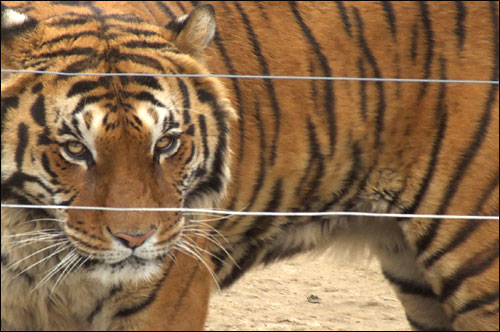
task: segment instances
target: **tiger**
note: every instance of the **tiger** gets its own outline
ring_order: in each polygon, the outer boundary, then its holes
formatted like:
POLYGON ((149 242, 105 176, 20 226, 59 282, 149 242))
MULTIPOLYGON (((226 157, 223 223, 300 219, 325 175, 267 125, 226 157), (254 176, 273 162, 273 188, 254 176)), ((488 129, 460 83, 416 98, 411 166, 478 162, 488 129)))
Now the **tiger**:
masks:
MULTIPOLYGON (((2 135, 2 203, 72 206, 201 208, 256 212, 359 212, 403 214, 407 217, 229 215, 218 218, 212 214, 58 209, 2 208, 2 235, 20 233, 21 222, 45 233, 56 232, 79 259, 90 260, 66 274, 56 294, 88 328, 114 328, 117 320, 125 330, 139 312, 146 322, 164 317, 159 301, 169 296, 150 289, 163 283, 162 265, 184 239, 181 232, 191 230, 204 241, 195 249, 211 258, 208 273, 195 282, 179 284, 203 292, 230 287, 249 269, 305 253, 324 252, 333 256, 368 252, 378 261, 383 274, 403 306, 409 324, 413 330, 498 330, 499 232, 498 219, 424 218, 422 214, 499 216, 499 183, 498 2, 371 2, 177 2, 9 1, 2 4, 2 68, 48 72, 2 73, 2 135), (146 282, 149 289, 127 293, 125 301, 115 287, 146 282), (92 284, 93 295, 81 296, 82 280, 92 284), (133 243, 138 245, 134 255, 122 248, 133 243), (79 295, 77 306, 63 289, 79 295), (81 76, 86 73, 111 73, 115 76, 81 76), (331 77, 375 78, 335 80, 331 77), (483 81, 468 84, 452 80, 483 81), (407 78, 425 81, 402 82, 407 78)), ((7 294, 13 283, 27 283, 8 270, 15 253, 2 236, 2 328, 48 328, 39 324, 38 312, 23 309, 23 303, 7 294)), ((65 254, 39 244, 26 248, 23 255, 43 249, 47 264, 57 264, 65 254)), ((204 317, 188 303, 196 302, 196 293, 172 321, 204 317)), ((33 268, 21 274, 38 280, 47 276, 33 268)), ((19 291, 25 301, 46 301, 19 291)), ((177 290, 171 284, 165 292, 177 290)), ((182 276, 183 266, 176 264, 182 276)))

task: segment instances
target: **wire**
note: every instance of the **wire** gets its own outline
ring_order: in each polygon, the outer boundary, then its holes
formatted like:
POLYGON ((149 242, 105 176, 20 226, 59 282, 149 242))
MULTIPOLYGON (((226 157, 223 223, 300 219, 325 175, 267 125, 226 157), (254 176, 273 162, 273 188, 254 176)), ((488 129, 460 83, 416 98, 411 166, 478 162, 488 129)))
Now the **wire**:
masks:
POLYGON ((265 75, 237 75, 215 74, 157 74, 135 73, 80 73, 58 72, 49 71, 29 70, 2 69, 1 73, 19 73, 42 74, 69 76, 134 76, 157 77, 183 77, 206 78, 212 77, 219 78, 257 79, 271 79, 294 80, 320 80, 343 81, 357 81, 380 82, 393 82, 416 83, 447 83, 470 84, 491 84, 498 85, 499 81, 470 80, 432 79, 416 79, 394 78, 369 78, 347 77, 332 77, 310 76, 287 76, 265 75))
POLYGON ((453 215, 416 214, 375 213, 359 212, 336 212, 332 211, 324 212, 270 212, 234 211, 215 209, 179 208, 131 208, 109 207, 75 206, 49 205, 35 205, 13 204, 1 204, 1 208, 23 208, 46 209, 68 209, 89 210, 112 211, 124 211, 147 212, 176 212, 205 213, 243 216, 264 216, 287 217, 309 217, 332 216, 350 216, 373 217, 411 218, 440 219, 458 219, 481 220, 499 220, 499 216, 475 216, 453 215))

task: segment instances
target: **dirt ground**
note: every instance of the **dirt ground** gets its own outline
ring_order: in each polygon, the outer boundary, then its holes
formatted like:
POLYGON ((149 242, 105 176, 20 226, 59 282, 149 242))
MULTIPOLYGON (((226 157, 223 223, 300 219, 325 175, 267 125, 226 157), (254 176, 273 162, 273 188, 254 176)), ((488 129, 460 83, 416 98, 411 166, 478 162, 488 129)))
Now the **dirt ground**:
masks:
POLYGON ((363 262, 344 264, 337 263, 324 256, 316 257, 303 256, 251 271, 230 288, 216 294, 211 300, 209 316, 206 326, 206 330, 365 330, 369 331, 384 330, 410 330, 401 305, 389 285, 382 276, 377 262, 373 261, 369 263, 363 262))

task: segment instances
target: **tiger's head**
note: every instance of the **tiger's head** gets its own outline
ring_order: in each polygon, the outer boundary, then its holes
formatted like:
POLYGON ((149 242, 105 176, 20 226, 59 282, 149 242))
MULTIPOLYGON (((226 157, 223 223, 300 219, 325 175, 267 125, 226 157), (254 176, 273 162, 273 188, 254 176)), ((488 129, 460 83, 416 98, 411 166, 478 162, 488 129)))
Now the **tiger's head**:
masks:
MULTIPOLYGON (((212 207, 224 194, 229 177, 229 121, 234 115, 221 82, 213 78, 133 76, 96 76, 13 73, 2 75, 2 202, 47 205, 114 207, 212 207)), ((148 22, 134 15, 114 13, 98 15, 75 13, 57 15, 45 20, 36 19, 2 6, 2 69, 40 70, 50 72, 87 73, 200 74, 209 74, 203 63, 203 51, 213 39, 215 32, 215 15, 210 5, 199 6, 191 13, 163 27, 148 22)), ((88 259, 85 265, 91 275, 103 280, 116 282, 146 278, 160 271, 163 259, 182 241, 189 219, 179 212, 104 211, 71 209, 45 210, 40 219, 36 210, 28 209, 23 212, 41 229, 59 228, 77 254, 88 259)), ((24 221, 22 217, 6 220, 2 216, 2 230, 24 221)))

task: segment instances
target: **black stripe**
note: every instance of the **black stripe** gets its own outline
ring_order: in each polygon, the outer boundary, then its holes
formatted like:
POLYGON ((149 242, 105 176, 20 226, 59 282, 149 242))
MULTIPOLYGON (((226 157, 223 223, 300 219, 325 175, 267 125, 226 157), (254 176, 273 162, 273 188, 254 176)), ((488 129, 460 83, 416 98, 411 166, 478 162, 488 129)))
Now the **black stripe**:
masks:
MULTIPOLYGON (((256 218, 254 222, 249 225, 250 226, 247 230, 244 235, 245 241, 250 241, 250 239, 257 239, 261 235, 266 233, 272 225, 277 218, 270 216, 261 216, 256 218)), ((283 181, 280 177, 275 183, 271 191, 271 197, 266 206, 264 211, 272 212, 277 211, 280 205, 283 195, 283 181)))
POLYGON ((176 5, 180 8, 183 13, 186 13, 186 9, 185 8, 180 1, 176 1, 176 5))
MULTIPOLYGON (((262 248, 257 245, 251 245, 245 250, 245 254, 238 260, 238 264, 234 264, 231 271, 224 279, 220 281, 220 287, 223 289, 228 287, 232 284, 238 279, 251 267, 252 267, 257 259, 257 252, 262 248)), ((215 265, 214 272, 216 273, 222 267, 222 263, 214 257, 213 261, 215 265)), ((226 255, 223 251, 222 254, 224 258, 226 255)))
MULTIPOLYGON (((108 15, 101 15, 107 20, 113 20, 118 21, 124 23, 149 23, 142 19, 143 18, 138 17, 133 14, 110 14, 108 15)), ((107 24, 108 27, 112 25, 113 24, 107 24)))
POLYGON ((115 51, 109 52, 115 54, 110 55, 116 61, 131 61, 154 69, 160 73, 164 73, 165 71, 163 67, 159 61, 149 56, 136 54, 119 52, 115 51))
POLYGON ((135 40, 133 41, 129 41, 122 44, 121 45, 125 46, 125 47, 133 49, 137 48, 156 49, 171 48, 172 46, 171 44, 164 42, 152 42, 145 40, 135 40))
POLYGON ((114 286, 110 291, 108 296, 104 298, 97 300, 97 302, 94 306, 94 309, 87 318, 87 321, 90 325, 94 319, 95 315, 96 315, 100 312, 101 312, 104 302, 104 301, 108 300, 114 296, 117 293, 122 290, 122 286, 114 286))
MULTIPOLYGON (((20 189, 23 189, 25 182, 31 182, 35 183, 46 191, 50 196, 54 196, 54 191, 48 187, 37 177, 26 174, 19 172, 15 172, 17 173, 12 174, 9 178, 2 183, 2 199, 4 199, 4 189, 9 193, 11 192, 10 188, 13 187, 20 189)), ((23 191, 23 195, 28 195, 30 194, 23 191)))
MULTIPOLYGON (((318 190, 318 186, 319 186, 324 175, 324 171, 325 167, 324 162, 324 158, 321 152, 320 146, 317 135, 315 127, 311 120, 308 115, 307 122, 307 127, 309 143, 309 153, 311 157, 310 162, 310 166, 309 164, 305 172, 312 173, 312 164, 315 163, 317 168, 316 173, 309 184, 307 184, 308 190, 304 197, 305 197, 304 201, 307 202, 305 209, 307 212, 310 208, 310 203, 318 197, 314 195, 318 190)), ((305 182, 300 185, 306 187, 305 182)))
POLYGON ((162 36, 157 33, 153 31, 135 28, 128 27, 124 27, 123 26, 122 31, 136 35, 142 35, 146 37, 157 36, 155 37, 163 38, 163 36, 162 36))
MULTIPOLYGON (((239 114, 238 119, 239 132, 240 132, 239 136, 238 153, 236 160, 238 161, 238 167, 239 169, 239 164, 243 159, 244 152, 245 148, 246 128, 245 123, 245 110, 244 106, 242 102, 242 95, 238 79, 236 78, 232 78, 233 89, 236 99, 235 105, 237 105, 239 114)), ((218 31, 216 31, 214 39, 214 43, 219 51, 222 58, 226 67, 228 74, 235 75, 236 71, 231 58, 228 55, 223 42, 218 31)))
POLYGON ((41 47, 51 45, 59 42, 63 40, 75 40, 82 37, 87 36, 93 36, 97 38, 102 38, 102 35, 97 31, 79 31, 81 32, 73 33, 68 33, 64 34, 52 39, 43 42, 40 46, 41 47))
POLYGON ((177 78, 178 85, 182 95, 183 101, 183 114, 184 124, 189 124, 191 120, 189 112, 191 106, 190 105, 190 97, 187 86, 181 78, 177 78))
MULTIPOLYGON (((311 86, 311 99, 314 103, 313 109, 315 110, 319 109, 318 103, 319 99, 319 95, 318 86, 317 87, 318 82, 315 80, 311 80, 310 84, 311 86)), ((311 58, 309 61, 309 73, 308 71, 309 76, 316 76, 314 68, 314 64, 311 58)))
POLYGON ((257 1, 256 3, 259 10, 260 14, 262 17, 266 22, 269 21, 269 16, 268 16, 262 1, 257 1))
POLYGON ((414 66, 416 63, 417 54, 418 46, 418 42, 419 32, 418 25, 419 24, 415 23, 412 28, 411 38, 410 57, 414 66))
POLYGON ((159 291, 161 287, 165 281, 170 272, 171 268, 174 266, 174 262, 171 260, 169 266, 163 274, 162 278, 158 281, 153 290, 145 300, 138 304, 133 307, 122 309, 115 314, 113 318, 123 318, 131 315, 143 310, 155 301, 157 297, 159 291))
MULTIPOLYGON (((191 162, 193 158, 195 153, 195 148, 194 143, 195 142, 191 141, 191 152, 189 156, 186 160, 185 163, 185 165, 187 165, 191 162)), ((188 177, 186 176, 185 176, 186 178, 188 177)))
POLYGON ((61 50, 36 54, 37 58, 47 57, 50 58, 61 57, 76 56, 87 55, 94 56, 97 54, 95 49, 94 48, 82 47, 73 47, 73 48, 65 50, 61 50))
POLYGON ((75 95, 87 93, 102 86, 101 82, 97 81, 84 80, 80 80, 73 84, 67 94, 67 98, 70 98, 75 95))
POLYGON ((476 298, 468 301, 457 310, 451 318, 452 322, 460 315, 470 311, 476 310, 487 305, 493 304, 494 302, 498 300, 499 296, 499 289, 495 289, 497 290, 490 293, 483 294, 480 298, 476 298))
POLYGON ((352 160, 351 168, 347 176, 343 181, 343 187, 336 191, 333 195, 332 199, 323 206, 319 211, 323 212, 329 210, 344 198, 354 184, 360 172, 363 168, 363 163, 361 157, 362 151, 357 142, 352 143, 352 154, 350 159, 352 160))
POLYGON ((208 135, 207 130, 205 116, 202 114, 198 116, 199 125, 201 138, 202 138, 203 150, 204 161, 203 163, 205 168, 207 162, 209 157, 209 153, 208 138, 207 140, 208 135))
POLYGON ((42 154, 42 165, 45 170, 53 179, 57 179, 58 177, 58 175, 52 171, 49 160, 46 153, 44 151, 42 154))
POLYGON ((85 24, 89 22, 90 15, 84 15, 78 14, 78 17, 69 18, 65 18, 63 17, 56 20, 53 20, 50 22, 50 26, 55 27, 69 27, 73 25, 81 25, 85 24))
POLYGON ((40 145, 48 145, 54 143, 54 142, 50 137, 50 131, 48 127, 45 127, 42 133, 38 135, 38 139, 37 143, 40 145))
MULTIPOLYGON (((136 84, 160 91, 164 91, 157 78, 153 77, 145 76, 134 76, 129 78, 129 82, 132 82, 136 84)), ((121 79, 124 76, 120 76, 121 79)))
MULTIPOLYGON (((361 107, 360 109, 362 118, 365 122, 367 119, 367 99, 366 88, 367 82, 365 81, 360 81, 360 99, 361 107)), ((358 59, 358 68, 360 73, 360 77, 367 77, 366 71, 363 62, 362 58, 358 59)))
POLYGON ((346 32, 348 36, 352 38, 351 25, 346 9, 342 1, 335 1, 335 3, 337 6, 339 10, 341 19, 342 19, 343 25, 346 32))
POLYGON ((176 19, 176 17, 172 11, 170 9, 165 3, 166 2, 160 1, 155 1, 154 3, 161 11, 169 16, 172 20, 176 19))
POLYGON ((386 271, 382 271, 385 278, 391 283, 398 286, 400 292, 406 294, 416 295, 424 297, 436 298, 436 294, 434 292, 429 286, 417 284, 412 281, 400 279, 392 275, 386 271))
POLYGON ((152 105, 164 108, 166 108, 166 106, 157 99, 150 93, 145 91, 142 91, 142 92, 135 94, 124 94, 128 97, 131 97, 137 100, 143 101, 147 101, 151 103, 152 105))
MULTIPOLYGON (((426 1, 419 1, 420 13, 424 27, 427 46, 427 50, 425 58, 424 69, 424 79, 430 79, 430 74, 434 53, 434 36, 432 28, 432 24, 429 15, 428 7, 426 1)), ((425 81, 421 86, 421 90, 419 96, 419 101, 424 96, 427 88, 427 84, 425 81)))
MULTIPOLYGON (((375 78, 381 78, 382 76, 378 67, 376 60, 368 46, 368 45, 364 36, 364 24, 357 8, 354 8, 354 13, 356 18, 357 24, 359 31, 359 42, 364 55, 374 72, 375 78)), ((379 101, 377 105, 376 125, 375 132, 375 146, 376 150, 380 145, 381 141, 380 137, 384 128, 384 117, 386 105, 385 99, 385 95, 383 82, 376 82, 376 84, 379 96, 379 101)))
POLYGON ((105 93, 105 94, 94 96, 82 96, 80 100, 77 105, 72 112, 73 117, 74 116, 82 111, 84 107, 91 104, 96 103, 104 99, 113 99, 115 94, 111 93, 105 93))
POLYGON ((499 240, 497 236, 492 249, 488 251, 484 250, 476 254, 471 258, 465 262, 455 271, 453 275, 443 280, 441 292, 439 300, 443 303, 458 289, 466 279, 479 275, 492 266, 498 260, 499 254, 499 240))
MULTIPOLYGON (((103 59, 104 61, 104 55, 100 54, 95 54, 94 56, 83 59, 72 63, 66 67, 61 70, 63 72, 76 73, 80 72, 84 72, 91 69, 95 69, 100 64, 103 59)), ((56 80, 67 80, 73 76, 58 75, 56 80)))
POLYGON ((222 183, 224 167, 226 164, 226 155, 228 148, 228 142, 226 136, 228 135, 229 129, 227 125, 227 117, 225 112, 220 109, 218 105, 214 103, 211 105, 213 112, 213 117, 215 118, 218 132, 218 142, 216 146, 212 166, 211 164, 210 172, 206 179, 195 187, 191 192, 194 197, 201 194, 208 193, 213 193, 220 194, 223 188, 223 181, 222 183))
POLYGON ((44 97, 41 93, 37 98, 34 104, 32 105, 31 110, 31 114, 33 118, 37 124, 43 127, 46 125, 46 120, 45 115, 46 117, 45 110, 45 99, 44 97))
POLYGON ((32 93, 35 94, 36 94, 42 91, 43 87, 43 84, 41 83, 39 83, 35 85, 32 89, 32 93))
POLYGON ((248 203, 247 209, 250 210, 253 206, 259 193, 262 188, 264 184, 264 180, 266 177, 266 161, 265 157, 266 145, 266 134, 261 115, 261 109, 259 100, 256 97, 255 104, 255 115, 257 127, 259 131, 259 145, 260 149, 259 168, 259 172, 257 176, 256 182, 254 183, 252 195, 248 203))
MULTIPOLYGON (((438 249, 440 250, 427 258, 424 262, 426 268, 430 267, 438 260, 444 255, 449 252, 468 239, 469 237, 480 224, 483 221, 476 220, 468 221, 454 237, 452 241, 444 248, 438 249)), ((496 176, 485 191, 484 191, 473 212, 472 215, 476 215, 481 213, 481 208, 495 188, 498 186, 499 176, 497 170, 496 176)))
MULTIPOLYGON (((273 112, 274 122, 274 127, 272 143, 270 153, 270 163, 273 164, 277 156, 278 142, 280 127, 281 112, 279 103, 276 94, 273 81, 265 78, 264 83, 267 89, 270 99, 273 112)), ((253 49, 254 54, 258 60, 262 70, 261 74, 265 76, 269 76, 270 72, 267 61, 263 55, 260 46, 260 44, 250 21, 244 10, 238 2, 234 2, 235 6, 240 13, 253 49)))
MULTIPOLYGON (((83 137, 83 135, 80 129, 79 128, 79 122, 77 118, 75 117, 73 117, 71 122, 74 131, 77 136, 78 137, 82 139, 83 137)), ((88 150, 87 152, 89 153, 88 150)))
POLYGON ((60 127, 57 131, 57 134, 61 136, 66 135, 74 135, 73 132, 68 124, 64 121, 62 123, 61 129, 60 127))
MULTIPOLYGON (((494 189, 498 187, 499 183, 499 170, 497 169, 495 178, 493 178, 487 188, 483 193, 478 202, 475 209, 474 210, 473 215, 477 215, 479 214, 481 215, 488 214, 483 211, 483 206, 491 195, 493 193, 494 189)), ((497 205, 497 210, 498 208, 498 203, 497 205)))
MULTIPOLYGON (((297 3, 291 0, 289 4, 296 19, 304 34, 311 46, 319 61, 325 76, 330 78, 333 74, 327 59, 323 53, 321 47, 316 40, 308 26, 304 22, 297 7, 297 3)), ((326 79, 324 88, 325 92, 325 110, 327 111, 329 131, 328 130, 330 144, 329 145, 331 157, 335 153, 336 135, 337 134, 335 116, 334 108, 335 102, 335 97, 333 87, 333 82, 326 79)))
POLYGON ((187 134, 191 136, 194 136, 195 134, 195 128, 193 124, 189 125, 189 126, 185 132, 187 134))
POLYGON ((71 205, 73 202, 77 197, 77 195, 73 195, 75 196, 72 196, 66 200, 65 201, 57 202, 58 205, 62 205, 67 206, 71 205))
POLYGON ((382 1, 382 5, 385 13, 385 16, 388 22, 391 32, 393 40, 396 40, 397 33, 396 24, 395 19, 396 21, 394 10, 390 1, 382 1))
MULTIPOLYGON (((447 124, 447 111, 445 106, 446 88, 446 84, 441 84, 437 103, 435 111, 435 117, 438 121, 437 126, 437 131, 436 136, 433 142, 430 159, 425 173, 423 182, 420 185, 419 190, 413 199, 413 203, 410 207, 403 209, 403 213, 412 214, 418 209, 426 193, 435 174, 436 167, 438 162, 438 158, 442 145, 447 124)), ((421 253, 428 247, 436 234, 439 223, 439 220, 433 220, 425 236, 420 239, 417 243, 418 252, 421 253)), ((441 58, 441 79, 446 79, 446 62, 444 58, 441 58)))
POLYGON ((456 18, 456 24, 455 33, 457 37, 459 48, 462 52, 465 41, 466 35, 466 29, 464 23, 466 19, 467 11, 463 1, 456 1, 455 3, 457 11, 456 18))
POLYGON ((439 250, 428 257, 424 260, 424 264, 425 268, 429 268, 435 263, 442 257, 454 249, 467 240, 470 236, 479 226, 481 221, 477 220, 470 220, 455 234, 453 238, 445 247, 441 247, 439 250))
POLYGON ((15 159, 17 167, 19 171, 22 169, 23 163, 23 159, 26 148, 28 144, 29 135, 28 132, 28 128, 26 124, 22 123, 20 123, 18 127, 18 142, 16 150, 15 159))
POLYGON ((4 123, 5 117, 9 109, 14 108, 12 109, 17 109, 19 106, 19 97, 15 96, 10 96, 12 97, 6 97, 1 99, 1 130, 3 134, 4 123))

